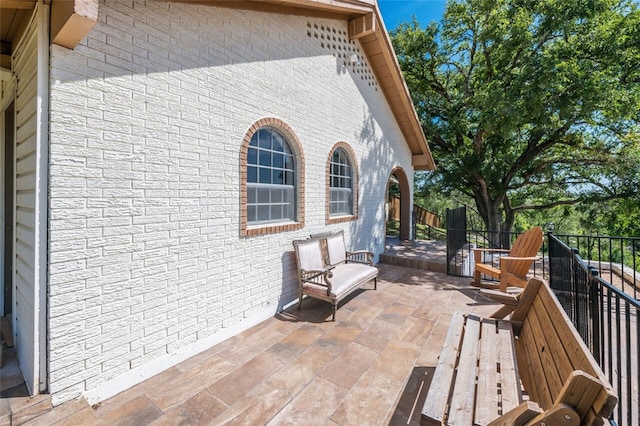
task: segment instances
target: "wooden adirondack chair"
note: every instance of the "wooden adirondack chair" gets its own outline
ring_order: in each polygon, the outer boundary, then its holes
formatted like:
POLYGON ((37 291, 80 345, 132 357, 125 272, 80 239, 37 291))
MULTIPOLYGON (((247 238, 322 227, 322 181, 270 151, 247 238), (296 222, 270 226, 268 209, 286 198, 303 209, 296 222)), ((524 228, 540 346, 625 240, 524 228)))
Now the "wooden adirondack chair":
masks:
POLYGON ((475 264, 475 271, 473 285, 478 287, 498 289, 505 293, 509 287, 518 287, 523 288, 527 285, 527 280, 526 276, 533 263, 537 259, 536 255, 542 246, 543 240, 543 232, 541 227, 535 227, 518 236, 511 249, 512 250, 477 248, 473 249, 475 264), (499 257, 499 268, 494 267, 491 263, 483 263, 483 253, 501 253, 507 253, 507 255, 499 257), (499 280, 499 283, 493 283, 481 282, 481 275, 483 274, 499 280))

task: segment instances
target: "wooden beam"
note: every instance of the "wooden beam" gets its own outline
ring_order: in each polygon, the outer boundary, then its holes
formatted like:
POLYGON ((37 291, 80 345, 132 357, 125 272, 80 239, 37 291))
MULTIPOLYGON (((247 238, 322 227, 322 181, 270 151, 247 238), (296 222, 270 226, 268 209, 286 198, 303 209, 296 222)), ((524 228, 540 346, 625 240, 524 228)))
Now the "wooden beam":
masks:
POLYGON ((11 55, 9 54, 0 54, 0 68, 3 68, 7 70, 11 70, 11 55))
POLYGON ((51 43, 72 49, 89 33, 97 21, 98 17, 98 0, 53 0, 51 7, 51 43))
POLYGON ((375 33, 376 25, 376 19, 374 13, 368 13, 370 14, 363 15, 350 20, 348 24, 349 34, 350 39, 354 40, 359 39, 368 35, 375 33))
POLYGON ((416 154, 412 156, 412 164, 416 169, 421 170, 431 170, 435 169, 432 159, 428 155, 424 154, 416 154))
POLYGON ((33 9, 37 2, 33 0, 0 0, 0 9, 33 9))
POLYGON ((161 0, 169 2, 196 4, 247 10, 252 10, 287 14, 313 16, 353 16, 360 15, 371 12, 375 5, 375 1, 313 0, 161 0))

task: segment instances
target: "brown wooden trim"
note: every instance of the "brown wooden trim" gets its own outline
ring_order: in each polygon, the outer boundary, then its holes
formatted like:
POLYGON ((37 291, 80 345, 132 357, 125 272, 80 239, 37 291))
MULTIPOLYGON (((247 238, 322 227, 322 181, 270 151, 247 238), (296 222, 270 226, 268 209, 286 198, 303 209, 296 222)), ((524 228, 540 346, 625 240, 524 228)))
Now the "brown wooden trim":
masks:
POLYGON ((0 0, 0 9, 11 9, 30 10, 35 8, 37 1, 31 0, 0 0))
POLYGON ((51 43, 72 49, 88 34, 97 22, 98 16, 98 0, 53 0, 51 7, 51 43))
POLYGON ((376 21, 375 16, 372 12, 368 14, 350 20, 348 24, 348 30, 350 39, 355 40, 374 33, 376 28, 376 21))

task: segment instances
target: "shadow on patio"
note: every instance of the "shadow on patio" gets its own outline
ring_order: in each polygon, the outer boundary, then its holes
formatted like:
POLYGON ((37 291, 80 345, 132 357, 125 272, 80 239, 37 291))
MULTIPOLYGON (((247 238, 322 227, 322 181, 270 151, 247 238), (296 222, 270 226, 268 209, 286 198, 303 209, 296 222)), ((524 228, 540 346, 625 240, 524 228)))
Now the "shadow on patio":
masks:
POLYGON ((443 274, 393 265, 379 264, 380 274, 377 292, 369 284, 340 305, 335 322, 330 321, 332 310, 330 304, 310 299, 304 301, 300 312, 294 307, 92 408, 83 400, 72 401, 47 411, 29 409, 30 405, 20 398, 3 398, 14 410, 13 424, 237 424, 288 424, 349 425, 419 424, 421 408, 448 328, 451 315, 456 309, 488 315, 495 310, 496 305, 479 295, 477 289, 470 287, 470 279, 450 277, 443 274))

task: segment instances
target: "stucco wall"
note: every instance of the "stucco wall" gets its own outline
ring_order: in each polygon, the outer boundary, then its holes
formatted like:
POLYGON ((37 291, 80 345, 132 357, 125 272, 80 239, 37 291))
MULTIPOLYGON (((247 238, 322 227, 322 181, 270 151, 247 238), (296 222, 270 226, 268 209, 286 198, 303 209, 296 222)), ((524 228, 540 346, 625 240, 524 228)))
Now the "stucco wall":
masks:
POLYGON ((411 155, 357 43, 346 41, 346 22, 170 3, 109 0, 100 4, 99 23, 74 51, 51 46, 51 87, 49 301, 49 381, 55 404, 118 381, 120 388, 141 379, 147 374, 175 363, 170 354, 196 352, 200 341, 214 342, 228 330, 237 330, 269 315, 297 298, 297 281, 291 241, 322 230, 345 229, 349 246, 382 252, 385 189, 391 169, 401 165, 411 178, 411 155), (275 117, 291 127, 299 139, 305 156, 305 227, 301 230, 254 237, 240 237, 240 146, 249 126, 265 117, 275 117), (339 140, 349 143, 356 155, 360 175, 358 221, 325 226, 325 175, 328 152, 339 140), (344 48, 357 49, 357 59, 340 57, 344 48))

